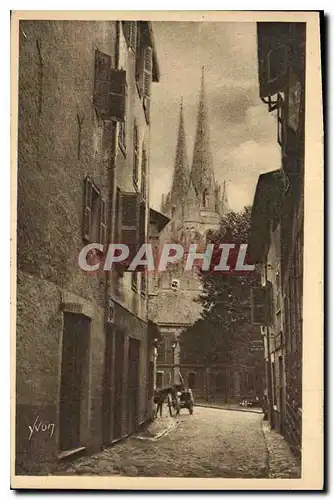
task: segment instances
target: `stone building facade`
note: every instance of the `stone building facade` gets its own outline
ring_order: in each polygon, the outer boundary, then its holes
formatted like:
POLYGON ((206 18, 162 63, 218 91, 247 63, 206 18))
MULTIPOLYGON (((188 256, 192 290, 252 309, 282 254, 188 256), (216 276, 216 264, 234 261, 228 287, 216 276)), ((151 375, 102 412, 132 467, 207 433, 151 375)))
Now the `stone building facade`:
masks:
POLYGON ((306 27, 305 23, 258 23, 258 50, 260 97, 268 107, 269 112, 275 112, 277 117, 277 140, 281 147, 281 169, 277 172, 273 172, 260 176, 255 197, 252 216, 253 234, 252 251, 254 260, 263 264, 264 273, 263 278, 270 293, 267 298, 270 311, 268 318, 264 318, 263 330, 267 347, 266 358, 268 362, 267 367, 266 385, 268 396, 269 416, 272 425, 281 431, 297 453, 301 453, 302 417, 302 381, 303 271, 304 192, 304 148, 306 27))
MULTIPOLYGON (((19 116, 18 149, 16 390, 16 470, 18 474, 27 474, 51 467, 57 460, 76 452, 96 450, 130 433, 152 416, 154 372, 153 342, 148 333, 147 274, 132 273, 119 266, 110 273, 82 271, 78 263, 79 253, 87 243, 125 242, 135 245, 147 241, 149 217, 149 144, 151 83, 159 81, 159 70, 151 23, 146 22, 98 21, 21 21, 19 33, 19 116), (35 423, 39 431, 30 436, 29 426, 35 423)), ((91 258, 97 260, 100 254, 96 253, 91 258)))

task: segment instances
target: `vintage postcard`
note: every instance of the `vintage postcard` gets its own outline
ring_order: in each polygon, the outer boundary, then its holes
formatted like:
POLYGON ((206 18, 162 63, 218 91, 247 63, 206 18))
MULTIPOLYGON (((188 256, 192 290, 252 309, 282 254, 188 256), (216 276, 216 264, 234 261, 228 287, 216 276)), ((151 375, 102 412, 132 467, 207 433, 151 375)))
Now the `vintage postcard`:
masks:
POLYGON ((319 490, 323 488, 323 262, 323 138, 320 27, 319 12, 104 12, 19 11, 12 13, 12 364, 11 484, 13 488, 204 490, 319 490))

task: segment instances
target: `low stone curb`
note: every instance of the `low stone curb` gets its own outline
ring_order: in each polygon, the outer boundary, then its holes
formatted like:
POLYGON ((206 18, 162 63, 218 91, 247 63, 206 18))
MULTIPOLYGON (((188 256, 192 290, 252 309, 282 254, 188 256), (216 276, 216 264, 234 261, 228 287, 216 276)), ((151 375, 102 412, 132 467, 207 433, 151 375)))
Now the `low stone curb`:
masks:
POLYGON ((301 478, 301 467, 300 460, 294 456, 287 442, 279 432, 272 429, 267 421, 262 421, 262 429, 267 448, 268 458, 268 475, 271 479, 301 478))
POLYGON ((134 437, 136 437, 136 439, 143 440, 152 441, 156 441, 162 437, 167 434, 173 429, 175 428, 178 422, 175 420, 173 420, 170 426, 165 429, 154 436, 151 437, 147 436, 142 436, 138 435, 134 437))
POLYGON ((219 406, 215 406, 207 404, 195 404, 195 407, 201 407, 229 411, 248 412, 255 413, 261 415, 263 414, 263 412, 259 410, 246 409, 236 408, 232 408, 219 406))

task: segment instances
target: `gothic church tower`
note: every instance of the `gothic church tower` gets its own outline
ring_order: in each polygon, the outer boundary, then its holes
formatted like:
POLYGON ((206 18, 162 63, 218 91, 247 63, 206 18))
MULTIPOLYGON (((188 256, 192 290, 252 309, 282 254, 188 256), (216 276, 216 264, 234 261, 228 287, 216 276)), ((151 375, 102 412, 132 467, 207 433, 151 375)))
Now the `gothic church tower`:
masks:
MULTIPOLYGON (((171 219, 160 236, 160 244, 171 241, 182 244, 185 250, 190 243, 205 243, 206 234, 209 229, 218 229, 221 216, 229 211, 225 181, 222 189, 215 179, 213 160, 210 141, 208 108, 206 100, 204 76, 204 68, 202 74, 196 125, 196 129, 192 163, 190 169, 188 161, 183 106, 181 101, 172 186, 171 191, 162 197, 162 206, 161 211, 171 219)), ((196 270, 185 271, 181 263, 176 263, 169 266, 165 272, 159 272, 154 281, 154 285, 149 302, 149 315, 157 325, 161 335, 164 339, 164 352, 171 352, 172 341, 177 341, 182 330, 193 324, 201 315, 202 307, 197 300, 202 288, 201 281, 196 270)), ((179 370, 163 366, 164 358, 158 358, 157 370, 164 374, 166 385, 172 380, 181 381, 181 374, 179 370)), ((175 364, 180 358, 180 345, 173 355, 175 364)))
POLYGON ((225 181, 222 194, 220 185, 215 180, 213 161, 211 149, 208 110, 206 99, 204 75, 204 68, 202 68, 202 74, 196 128, 192 165, 190 170, 188 164, 185 129, 182 102, 181 104, 180 117, 172 186, 171 192, 162 200, 162 211, 172 219, 169 230, 173 233, 174 237, 182 231, 192 230, 204 236, 208 229, 215 229, 219 227, 219 221, 221 216, 229 211, 225 181))

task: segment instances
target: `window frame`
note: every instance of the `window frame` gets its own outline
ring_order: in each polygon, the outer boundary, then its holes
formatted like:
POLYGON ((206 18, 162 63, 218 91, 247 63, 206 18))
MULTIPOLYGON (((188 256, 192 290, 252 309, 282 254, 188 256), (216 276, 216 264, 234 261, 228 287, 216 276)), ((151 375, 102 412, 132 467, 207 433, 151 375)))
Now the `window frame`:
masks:
POLYGON ((83 222, 82 224, 83 240, 88 243, 93 243, 98 242, 104 245, 106 244, 108 226, 107 213, 107 204, 106 200, 102 195, 100 188, 96 185, 90 176, 86 176, 84 180, 84 199, 83 222), (96 228, 96 235, 92 235, 93 225, 92 221, 93 213, 93 194, 95 194, 98 202, 96 228), (88 223, 88 231, 86 229, 88 223))

